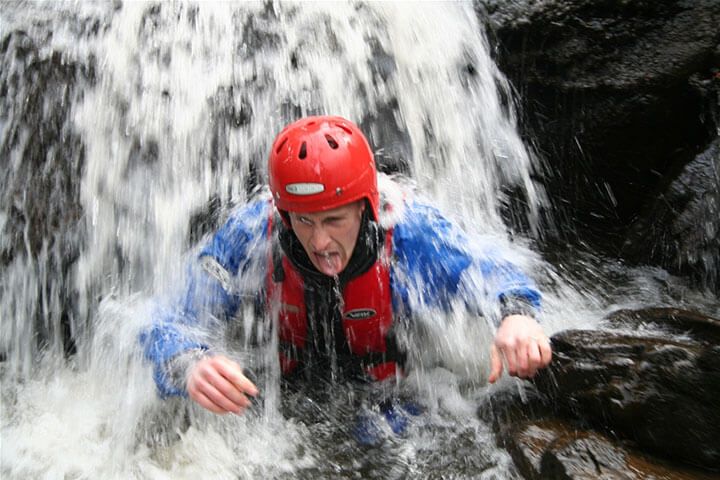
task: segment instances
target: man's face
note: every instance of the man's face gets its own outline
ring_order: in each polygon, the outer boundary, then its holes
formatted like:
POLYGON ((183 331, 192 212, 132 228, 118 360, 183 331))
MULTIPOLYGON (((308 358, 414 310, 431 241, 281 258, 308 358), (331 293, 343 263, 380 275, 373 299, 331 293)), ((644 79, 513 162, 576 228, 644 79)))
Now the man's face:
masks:
POLYGON ((361 224, 361 217, 366 205, 363 201, 359 201, 330 210, 320 212, 304 213, 289 212, 291 226, 314 266, 325 275, 332 276, 337 275, 345 269, 350 259, 356 244, 361 224))

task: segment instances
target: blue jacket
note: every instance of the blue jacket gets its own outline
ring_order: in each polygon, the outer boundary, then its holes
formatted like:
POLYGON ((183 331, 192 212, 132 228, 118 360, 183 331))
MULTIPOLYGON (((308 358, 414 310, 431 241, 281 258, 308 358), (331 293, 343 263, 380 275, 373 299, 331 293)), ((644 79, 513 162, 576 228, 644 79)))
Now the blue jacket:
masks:
MULTIPOLYGON (((428 309, 439 309, 450 311, 454 302, 461 301, 471 310, 499 318, 500 305, 512 298, 534 308, 540 307, 540 294, 530 279, 514 265, 493 251, 474 250, 465 233, 434 208, 417 202, 410 202, 404 206, 404 212, 394 226, 392 241, 393 258, 390 274, 393 310, 412 318, 413 313, 428 309)), ((162 397, 186 394, 173 384, 165 373, 167 362, 180 353, 192 349, 208 349, 208 344, 203 339, 203 328, 198 326, 202 319, 232 320, 240 306, 249 299, 257 300, 264 285, 270 245, 268 230, 271 204, 268 199, 261 199, 249 203, 234 213, 201 250, 196 260, 191 263, 185 288, 169 307, 159 308, 152 325, 141 336, 146 358, 154 364, 154 378, 162 397)))

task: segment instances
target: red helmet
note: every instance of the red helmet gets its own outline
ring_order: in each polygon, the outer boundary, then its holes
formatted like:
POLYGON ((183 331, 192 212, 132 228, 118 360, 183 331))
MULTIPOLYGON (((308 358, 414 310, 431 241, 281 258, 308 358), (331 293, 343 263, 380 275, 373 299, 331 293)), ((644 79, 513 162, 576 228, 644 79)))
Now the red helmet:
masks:
POLYGON ((269 158, 269 183, 276 207, 279 211, 310 212, 329 210, 364 198, 368 200, 376 222, 378 218, 379 198, 377 184, 377 175, 373 154, 365 137, 355 124, 343 118, 335 116, 314 116, 301 119, 285 127, 278 135, 273 143, 269 158))

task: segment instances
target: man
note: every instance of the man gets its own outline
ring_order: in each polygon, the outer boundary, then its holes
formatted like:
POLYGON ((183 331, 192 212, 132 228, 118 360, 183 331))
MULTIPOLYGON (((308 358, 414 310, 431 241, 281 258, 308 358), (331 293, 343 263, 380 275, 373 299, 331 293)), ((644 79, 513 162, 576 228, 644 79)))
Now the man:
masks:
POLYGON ((157 321, 143 337, 147 357, 155 363, 155 379, 162 395, 186 394, 194 401, 214 413, 242 413, 259 390, 243 373, 242 366, 222 355, 212 353, 211 347, 191 334, 192 327, 203 316, 238 322, 243 300, 250 292, 269 318, 277 318, 280 364, 285 375, 311 368, 378 381, 403 375, 404 354, 394 335, 398 322, 410 322, 420 311, 434 309, 451 310, 459 300, 473 305, 473 298, 488 298, 496 304, 501 319, 491 350, 490 383, 498 380, 506 363, 509 374, 528 379, 552 360, 549 341, 533 315, 539 306, 540 295, 530 281, 515 266, 499 258, 474 259, 467 248, 465 234, 433 208, 378 189, 378 176, 369 143, 356 125, 338 116, 306 117, 287 126, 275 139, 269 157, 269 197, 255 200, 234 214, 198 255, 201 268, 192 274, 180 307, 157 321), (473 272, 482 275, 481 285, 468 280, 473 272))

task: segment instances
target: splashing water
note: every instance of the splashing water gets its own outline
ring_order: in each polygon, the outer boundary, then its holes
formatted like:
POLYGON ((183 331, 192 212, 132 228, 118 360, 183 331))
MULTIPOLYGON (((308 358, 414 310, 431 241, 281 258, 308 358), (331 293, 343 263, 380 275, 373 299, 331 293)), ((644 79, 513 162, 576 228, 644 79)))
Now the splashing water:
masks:
MULTIPOLYGON (((159 401, 136 338, 149 319, 153 296, 183 282, 183 254, 264 179, 267 149, 277 128, 300 115, 327 113, 354 119, 369 133, 382 169, 405 171, 417 188, 482 243, 511 250, 503 214, 508 208, 510 191, 524 199, 528 239, 513 238, 512 258, 546 287, 544 321, 549 331, 596 322, 618 297, 633 306, 647 301, 678 304, 678 296, 659 290, 658 272, 599 271, 595 257, 578 255, 557 273, 530 250, 531 239, 541 232, 540 218, 547 205, 542 188, 533 181, 534 161, 517 135, 508 86, 490 58, 482 29, 470 4, 456 3, 139 3, 20 3, 3 5, 0 27, 3 36, 2 105, 0 132, 7 171, 2 180, 0 345, 3 387, 1 468, 2 478, 306 478, 350 476, 393 478, 447 474, 458 477, 513 478, 516 474, 507 454, 495 447, 491 428, 476 417, 477 398, 514 383, 508 380, 491 390, 484 386, 489 328, 457 310, 447 317, 422 319, 425 333, 411 340, 419 344, 418 369, 406 388, 423 399, 431 413, 404 439, 389 438, 384 449, 365 451, 350 438, 347 420, 359 392, 337 386, 325 402, 298 392, 282 398, 268 379, 264 407, 243 416, 215 417, 181 399, 159 401), (624 291, 601 295, 596 288, 569 288, 565 276, 592 277, 582 284, 609 287, 614 276, 628 277, 624 291), (76 353, 65 357, 69 338, 76 353), (294 415, 279 415, 281 403, 294 415), (471 393, 460 386, 470 378, 471 393)), ((242 346, 228 347, 230 354, 242 355, 242 346)))

